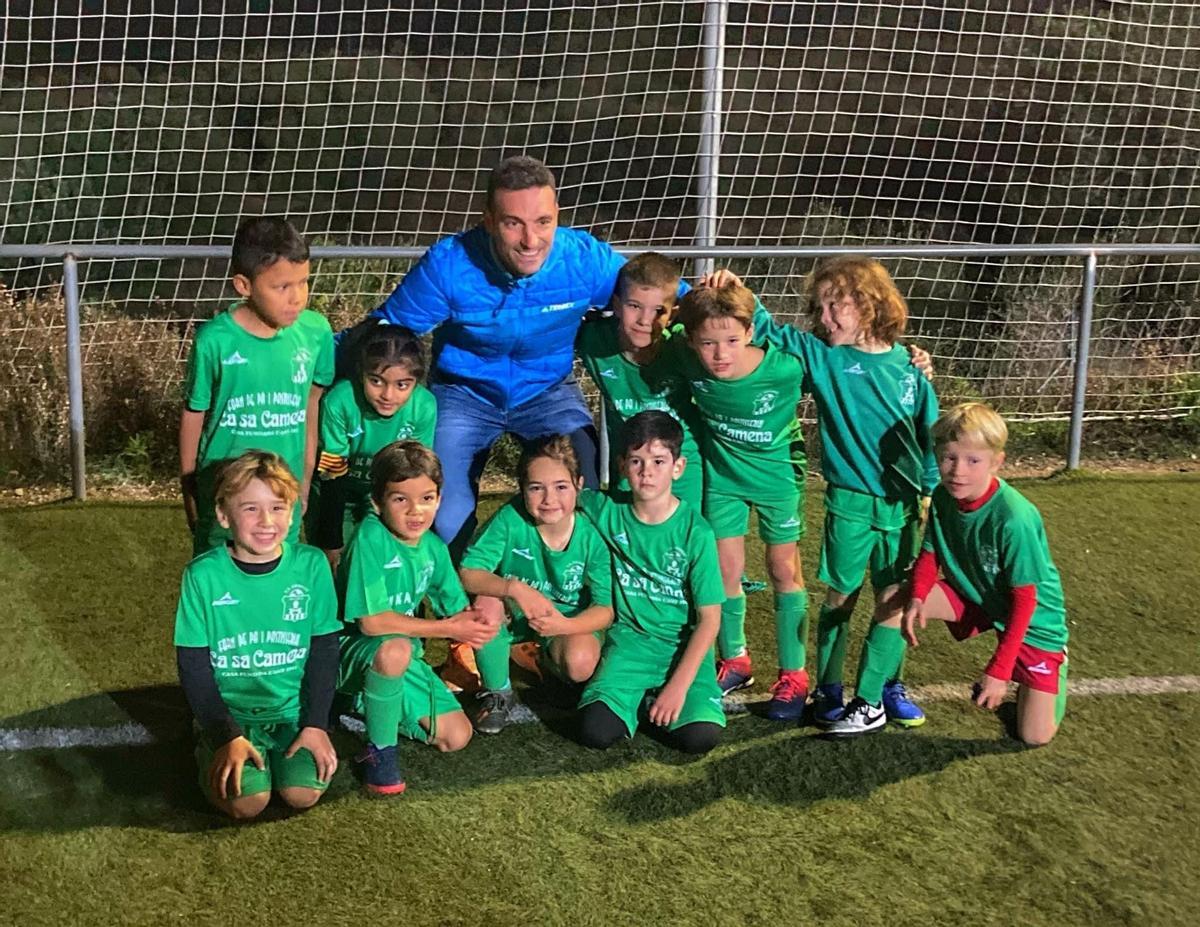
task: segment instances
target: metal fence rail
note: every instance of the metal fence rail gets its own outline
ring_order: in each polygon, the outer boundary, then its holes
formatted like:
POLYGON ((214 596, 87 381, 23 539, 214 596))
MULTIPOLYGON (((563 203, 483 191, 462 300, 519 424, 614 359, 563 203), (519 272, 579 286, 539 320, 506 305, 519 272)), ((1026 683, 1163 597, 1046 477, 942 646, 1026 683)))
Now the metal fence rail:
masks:
MULTIPOLYGON (((1068 469, 1078 468, 1080 460, 1098 267, 1100 257, 1149 256, 1200 256, 1200 243, 1144 245, 1106 244, 997 246, 989 245, 883 245, 854 248, 858 252, 879 258, 1016 257, 1082 258, 1079 298, 1072 321, 1075 329, 1071 412, 1066 456, 1068 469)), ((0 245, 0 258, 25 258, 58 259, 62 261, 66 324, 71 473, 74 498, 81 500, 86 497, 85 459, 79 267, 80 260, 229 259, 231 249, 227 246, 135 245, 74 243, 57 245, 0 245)), ((716 259, 810 259, 845 253, 845 247, 823 246, 707 246, 655 247, 655 251, 671 257, 706 262, 716 259)), ((311 251, 313 259, 415 259, 425 252, 423 247, 338 246, 315 246, 311 251)), ((631 255, 647 249, 634 247, 618 247, 620 253, 631 255)))

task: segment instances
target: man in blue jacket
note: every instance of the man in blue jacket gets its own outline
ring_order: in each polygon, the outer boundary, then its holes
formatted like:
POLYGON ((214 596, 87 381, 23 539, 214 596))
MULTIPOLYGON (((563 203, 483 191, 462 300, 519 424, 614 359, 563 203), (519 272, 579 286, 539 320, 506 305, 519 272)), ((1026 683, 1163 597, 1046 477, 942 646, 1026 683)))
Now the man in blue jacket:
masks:
POLYGON ((434 448, 444 467, 443 499, 434 527, 457 559, 474 531, 479 478, 493 444, 505 431, 527 441, 549 434, 570 434, 588 486, 597 486, 595 428, 572 371, 573 348, 580 321, 589 308, 607 306, 624 257, 584 231, 559 227, 555 178, 543 163, 523 155, 502 160, 489 179, 482 224, 434 243, 374 315, 422 334, 434 329, 430 385, 439 406, 434 448))

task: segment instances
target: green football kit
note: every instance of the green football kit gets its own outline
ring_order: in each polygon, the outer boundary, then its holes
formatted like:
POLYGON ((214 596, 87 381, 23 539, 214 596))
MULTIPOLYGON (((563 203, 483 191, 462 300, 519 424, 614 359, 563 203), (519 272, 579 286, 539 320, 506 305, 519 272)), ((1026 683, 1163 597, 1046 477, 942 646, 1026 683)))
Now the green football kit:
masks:
MULTIPOLYGON (((188 365, 185 386, 185 406, 189 411, 206 413, 198 449, 196 479, 198 518, 194 533, 194 554, 199 554, 228 540, 228 532, 216 522, 213 494, 216 472, 222 463, 252 449, 278 453, 298 480, 303 481, 305 459, 307 406, 312 386, 325 387, 332 383, 334 367, 332 331, 326 319, 314 310, 303 310, 295 323, 267 338, 252 335, 236 322, 232 311, 223 312, 198 328, 188 365)), ((288 538, 294 542, 300 534, 300 505, 297 501, 288 538)))
POLYGON ((318 479, 313 481, 306 520, 311 538, 317 535, 315 528, 321 517, 321 500, 326 484, 335 479, 344 481, 339 496, 344 502, 342 541, 348 543, 358 525, 372 509, 370 469, 375 454, 386 445, 399 440, 413 440, 432 448, 437 416, 436 401, 432 393, 420 383, 415 385, 407 402, 390 416, 380 416, 364 397, 360 382, 342 379, 322 397, 319 432, 318 479))
MULTIPOLYGON (((723 604, 724 598, 713 532, 702 517, 683 501, 667 521, 652 526, 639 520, 630 505, 586 489, 579 496, 579 506, 596 527, 612 552, 615 620, 607 634, 596 673, 583 691, 579 707, 601 701, 621 719, 632 737, 645 701, 666 683, 682 655, 697 623, 697 608, 723 604)), ((670 730, 695 722, 726 723, 711 652, 702 662, 688 690, 682 710, 670 730)))
POLYGON ((422 639, 399 634, 365 635, 357 629, 358 619, 388 611, 414 616, 420 603, 427 598, 435 616, 446 617, 466 609, 469 604, 445 544, 431 532, 424 533, 415 545, 405 544, 389 530, 373 511, 363 519, 338 568, 338 589, 342 607, 342 618, 348 627, 342 642, 338 690, 355 698, 361 695, 369 740, 379 748, 396 745, 398 732, 411 739, 425 741, 431 739, 419 722, 425 717, 432 727, 439 715, 461 710, 455 697, 422 658, 424 651, 422 639), (401 676, 384 676, 371 667, 375 654, 386 639, 405 637, 412 647, 411 663, 401 676))
MULTIPOLYGON (((324 790, 311 752, 302 749, 289 759, 283 755, 299 734, 302 684, 312 637, 338 632, 337 601, 327 562, 316 548, 285 542, 279 564, 268 574, 249 574, 238 568, 224 544, 194 559, 185 568, 175 622, 174 644, 179 647, 208 648, 218 692, 245 736, 261 752, 266 768, 260 771, 250 763, 243 767, 242 796, 295 786, 324 790)), ((209 791, 208 774, 216 748, 201 738, 196 749, 201 789, 209 791)))
POLYGON ((684 436, 681 454, 687 461, 684 472, 674 484, 673 494, 700 512, 703 502, 703 469, 697 435, 701 428, 685 372, 684 356, 689 350, 681 328, 665 333, 656 358, 642 366, 625 357, 618 343, 618 319, 610 317, 587 322, 581 326, 576 346, 579 357, 599 391, 604 402, 607 435, 610 449, 610 482, 613 488, 628 491, 628 481, 618 473, 617 457, 622 446, 624 424, 633 416, 648 409, 666 411, 680 423, 684 436))
MULTIPOLYGON (((559 552, 548 547, 524 507, 522 498, 519 494, 503 506, 489 519, 463 557, 460 567, 485 571, 522 581, 547 597, 564 617, 572 618, 593 605, 612 606, 612 564, 606 545, 589 520, 577 514, 571 536, 566 547, 559 552)), ((545 649, 551 639, 542 637, 529 627, 525 616, 515 605, 511 623, 503 625, 495 638, 477 651, 477 662, 484 688, 490 690, 502 690, 509 686, 509 648, 515 642, 538 641, 545 649)))

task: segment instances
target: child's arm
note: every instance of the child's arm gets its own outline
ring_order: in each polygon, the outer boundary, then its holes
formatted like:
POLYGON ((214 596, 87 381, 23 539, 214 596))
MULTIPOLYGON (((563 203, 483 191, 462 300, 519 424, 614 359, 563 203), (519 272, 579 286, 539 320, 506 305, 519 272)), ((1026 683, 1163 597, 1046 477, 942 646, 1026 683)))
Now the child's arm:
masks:
POLYGON ((306 513, 311 482, 316 463, 318 446, 320 402, 325 388, 315 384, 310 389, 307 404, 305 428, 305 439, 304 470, 301 481, 301 511, 306 513))
POLYGON ((488 621, 473 608, 468 608, 442 619, 422 619, 392 611, 385 611, 358 618, 358 629, 366 636, 393 634, 424 638, 445 638, 466 643, 474 648, 480 648, 494 637, 498 630, 497 626, 488 621))
POLYGON ((923 548, 914 565, 911 580, 910 601, 902 618, 902 633, 908 644, 914 647, 919 645, 915 632, 915 626, 918 622, 923 631, 926 626, 926 620, 922 612, 922 604, 937 581, 939 569, 939 564, 935 551, 930 548, 923 548))
POLYGON ((308 749, 313 755, 320 781, 328 782, 336 771, 338 763, 336 753, 330 741, 327 731, 339 667, 339 632, 334 632, 312 637, 301 687, 301 703, 304 710, 299 722, 300 732, 284 755, 289 758, 302 748, 308 749))
POLYGON ((998 707, 1007 693, 1008 683, 1011 679, 1016 659, 1037 605, 1036 585, 1016 586, 1011 590, 1010 609, 1003 632, 998 632, 997 647, 978 684, 975 699, 976 704, 985 709, 994 709, 998 707))
POLYGON ((571 618, 567 618, 555 609, 552 613, 532 616, 526 613, 529 626, 540 635, 550 637, 575 634, 591 633, 611 627, 614 616, 613 606, 597 604, 590 606, 571 618))
POLYGON ((189 529, 194 530, 198 516, 198 507, 196 495, 196 473, 200 440, 202 435, 206 413, 193 411, 185 406, 182 412, 179 430, 180 478, 184 509, 189 529))
POLYGON ((649 710, 649 718, 652 723, 665 727, 678 719, 689 689, 701 664, 710 654, 720 627, 721 605, 709 605, 697 607, 698 620, 692 631, 682 657, 667 682, 659 692, 649 710))
POLYGON ((514 577, 505 578, 487 570, 462 567, 458 573, 466 593, 473 595, 485 595, 507 600, 515 604, 528 617, 557 612, 557 608, 546 596, 523 581, 514 577))

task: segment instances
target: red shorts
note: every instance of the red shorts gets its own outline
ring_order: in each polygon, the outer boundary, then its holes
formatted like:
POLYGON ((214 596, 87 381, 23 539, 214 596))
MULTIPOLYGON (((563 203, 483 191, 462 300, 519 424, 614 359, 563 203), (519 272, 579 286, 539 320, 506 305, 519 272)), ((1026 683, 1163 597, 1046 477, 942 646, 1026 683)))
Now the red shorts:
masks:
MULTIPOLYGON (((1058 695, 1062 676, 1062 666, 1066 658, 1065 652, 1046 651, 1022 642, 1014 666, 1012 680, 1018 684, 1035 690, 1058 695)), ((994 628, 994 623, 981 607, 973 603, 965 602, 949 584, 941 579, 937 584, 947 599, 956 618, 955 622, 947 622, 947 628, 956 640, 965 640, 994 628)))

